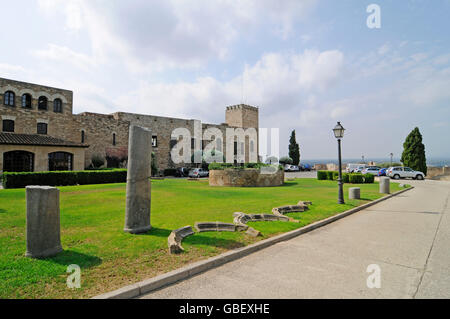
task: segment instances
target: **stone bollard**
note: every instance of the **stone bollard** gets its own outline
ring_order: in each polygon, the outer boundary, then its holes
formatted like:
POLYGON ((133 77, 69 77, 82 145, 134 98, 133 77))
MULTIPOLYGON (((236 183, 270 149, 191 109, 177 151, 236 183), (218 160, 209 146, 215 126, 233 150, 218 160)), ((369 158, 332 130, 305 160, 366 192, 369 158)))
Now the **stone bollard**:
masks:
POLYGON ((26 186, 26 204, 27 208, 26 223, 26 251, 25 256, 35 258, 43 258, 53 256, 62 251, 60 236, 60 220, 59 191, 57 188, 48 186, 26 186))
POLYGON ((150 219, 151 203, 151 186, 150 182, 151 172, 152 132, 148 129, 132 125, 130 128, 129 137, 128 160, 127 182, 126 191, 126 210, 124 231, 132 233, 144 233, 151 229, 150 219))
POLYGON ((379 184, 379 191, 380 193, 389 194, 390 192, 390 178, 388 177, 380 177, 379 184))
POLYGON ((360 188, 358 187, 351 187, 353 188, 349 188, 349 199, 360 199, 360 188))

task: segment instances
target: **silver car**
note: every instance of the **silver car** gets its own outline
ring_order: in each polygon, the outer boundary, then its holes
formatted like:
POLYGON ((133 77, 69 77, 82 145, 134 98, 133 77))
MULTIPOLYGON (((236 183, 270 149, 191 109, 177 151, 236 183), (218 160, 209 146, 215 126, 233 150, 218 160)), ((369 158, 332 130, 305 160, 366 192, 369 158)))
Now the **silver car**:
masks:
POLYGON ((386 175, 394 179, 406 178, 410 178, 419 180, 423 180, 425 177, 424 173, 419 171, 416 171, 408 167, 402 167, 398 166, 396 167, 390 167, 386 173, 386 175))
POLYGON ((197 168, 190 170, 188 176, 192 178, 208 177, 209 175, 209 171, 202 168, 197 168))

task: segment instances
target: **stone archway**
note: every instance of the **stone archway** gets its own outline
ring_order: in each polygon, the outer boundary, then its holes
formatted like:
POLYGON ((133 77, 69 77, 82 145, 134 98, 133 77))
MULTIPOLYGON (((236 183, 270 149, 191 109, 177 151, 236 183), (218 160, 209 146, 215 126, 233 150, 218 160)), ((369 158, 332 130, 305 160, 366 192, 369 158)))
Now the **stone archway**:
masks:
POLYGON ((3 171, 14 172, 30 172, 34 171, 34 153, 26 151, 21 151, 17 150, 15 151, 11 151, 3 153, 3 171))

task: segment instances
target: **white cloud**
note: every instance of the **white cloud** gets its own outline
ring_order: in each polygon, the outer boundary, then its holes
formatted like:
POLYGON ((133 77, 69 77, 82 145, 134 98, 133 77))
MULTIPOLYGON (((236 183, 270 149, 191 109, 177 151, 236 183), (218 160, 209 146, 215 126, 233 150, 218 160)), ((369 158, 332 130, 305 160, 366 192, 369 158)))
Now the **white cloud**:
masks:
POLYGON ((197 67, 203 65, 212 59, 224 59, 229 55, 230 49, 237 37, 260 28, 266 28, 286 39, 291 35, 293 24, 306 15, 314 6, 317 0, 307 0, 303 1, 289 0, 281 2, 273 0, 259 0, 237 1, 229 0, 185 2, 180 0, 158 1, 125 1, 63 0, 40 0, 39 5, 48 14, 62 12, 66 15, 66 27, 72 30, 85 29, 91 40, 94 55, 103 58, 119 55, 131 70, 136 72, 144 70, 162 69, 168 67, 197 67))
POLYGON ((79 68, 87 70, 92 67, 96 65, 94 58, 84 54, 76 52, 67 47, 61 46, 54 44, 49 43, 47 49, 35 50, 31 52, 34 56, 48 60, 51 60, 71 64, 79 68))

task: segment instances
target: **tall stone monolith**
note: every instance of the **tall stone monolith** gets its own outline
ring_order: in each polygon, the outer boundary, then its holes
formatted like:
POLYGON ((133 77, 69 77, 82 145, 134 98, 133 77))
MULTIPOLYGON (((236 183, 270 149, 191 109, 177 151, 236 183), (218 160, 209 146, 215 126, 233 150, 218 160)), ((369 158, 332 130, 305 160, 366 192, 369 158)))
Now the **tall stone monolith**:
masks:
POLYGON ((132 125, 129 132, 128 161, 126 196, 126 210, 124 231, 132 233, 144 233, 151 229, 150 219, 151 203, 151 186, 150 181, 151 173, 152 131, 142 127, 132 125))
POLYGON ((379 184, 379 192, 385 194, 389 194, 390 192, 390 178, 388 177, 380 177, 379 184))
POLYGON ((26 222, 26 256, 34 258, 43 258, 53 256, 62 251, 60 236, 60 218, 59 191, 57 188, 48 186, 26 186, 26 205, 27 209, 26 222))

